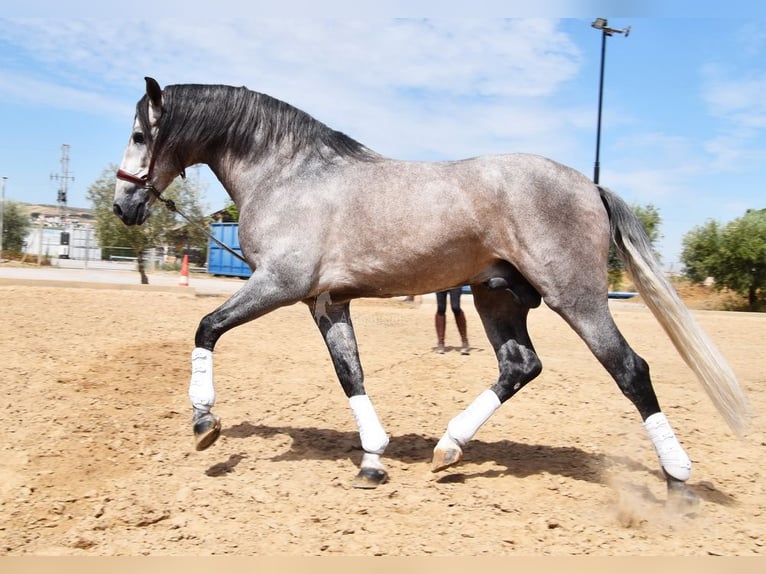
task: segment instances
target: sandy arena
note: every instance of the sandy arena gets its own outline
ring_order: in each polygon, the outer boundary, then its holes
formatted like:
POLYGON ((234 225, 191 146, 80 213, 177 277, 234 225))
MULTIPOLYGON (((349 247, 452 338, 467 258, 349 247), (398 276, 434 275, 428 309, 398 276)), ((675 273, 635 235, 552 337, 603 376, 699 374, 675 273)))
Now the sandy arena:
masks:
MULTIPOLYGON (((361 455, 355 424, 320 336, 304 305, 288 307, 224 335, 216 350, 217 412, 223 419, 222 438, 206 452, 194 452, 187 392, 193 335, 200 317, 224 301, 224 297, 175 288, 164 291, 0 284, 2 378, 0 464, 0 553, 8 555, 452 555, 766 555, 766 432, 766 315, 697 311, 693 313, 732 364, 757 413, 746 439, 735 439, 648 310, 640 303, 613 303, 615 318, 632 346, 650 363, 659 400, 694 463, 690 486, 703 499, 696 513, 680 516, 665 510, 666 492, 655 455, 635 410, 578 338, 555 314, 544 308, 531 313, 531 335, 545 367, 542 375, 497 412, 466 448, 463 464, 438 474, 430 472, 431 452, 449 420, 496 379, 496 363, 469 298, 464 301, 473 350, 470 356, 434 353, 433 300, 417 306, 392 300, 351 303, 368 391, 391 438, 385 457, 391 481, 374 491, 351 488, 361 455)), ((452 315, 448 316, 447 345, 459 343, 452 315)))

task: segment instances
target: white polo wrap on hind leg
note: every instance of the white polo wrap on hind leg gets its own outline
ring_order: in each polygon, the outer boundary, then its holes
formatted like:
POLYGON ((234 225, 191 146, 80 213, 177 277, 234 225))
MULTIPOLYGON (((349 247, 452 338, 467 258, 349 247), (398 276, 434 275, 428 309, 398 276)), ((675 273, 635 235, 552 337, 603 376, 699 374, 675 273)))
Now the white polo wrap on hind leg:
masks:
POLYGON ((691 462, 687 454, 681 446, 664 414, 660 412, 649 416, 643 424, 656 450, 662 467, 668 475, 680 481, 685 481, 689 479, 691 471, 691 462))
POLYGON ((389 442, 389 438, 378 418, 378 417, 368 395, 358 395, 349 398, 349 404, 359 429, 362 446, 365 452, 379 455, 383 453, 389 442))
POLYGON ((478 396, 468 407, 449 422, 447 430, 449 437, 462 446, 472 439, 478 430, 499 407, 501 403, 497 396, 491 389, 487 389, 478 396))
POLYGON ((215 402, 215 393, 213 379, 213 352, 202 348, 195 348, 191 354, 192 367, 191 380, 189 388, 189 397, 194 409, 205 412, 209 412, 215 402))

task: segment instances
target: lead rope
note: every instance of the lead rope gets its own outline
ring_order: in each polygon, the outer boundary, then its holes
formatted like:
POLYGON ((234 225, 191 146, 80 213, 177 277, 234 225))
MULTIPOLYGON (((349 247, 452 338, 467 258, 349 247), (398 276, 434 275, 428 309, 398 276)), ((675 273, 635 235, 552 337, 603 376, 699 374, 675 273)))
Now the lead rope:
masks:
POLYGON ((179 215, 191 225, 201 231, 227 252, 249 266, 249 265, 242 255, 238 253, 217 238, 205 228, 198 223, 194 221, 178 209, 175 203, 172 199, 163 198, 153 187, 149 188, 153 191, 157 199, 165 205, 167 209, 179 215))
MULTIPOLYGON (((154 167, 156 157, 153 153, 146 175, 140 177, 119 168, 116 174, 117 178, 145 188, 155 195, 156 199, 160 201, 171 211, 178 214, 194 227, 201 231, 226 251, 244 263, 249 266, 247 262, 242 256, 227 245, 215 237, 205 228, 191 219, 178 209, 173 200, 169 199, 163 198, 161 194, 150 181, 154 167)), ((185 179, 185 170, 181 170, 180 176, 185 179)))

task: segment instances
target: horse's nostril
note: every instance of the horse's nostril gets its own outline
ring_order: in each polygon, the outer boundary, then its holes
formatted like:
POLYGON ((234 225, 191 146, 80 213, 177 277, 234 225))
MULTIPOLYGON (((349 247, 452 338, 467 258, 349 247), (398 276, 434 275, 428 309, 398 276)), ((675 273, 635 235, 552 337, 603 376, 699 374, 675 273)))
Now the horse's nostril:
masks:
POLYGON ((116 216, 121 217, 122 217, 123 214, 121 209, 119 205, 115 203, 114 205, 113 203, 113 211, 116 216))

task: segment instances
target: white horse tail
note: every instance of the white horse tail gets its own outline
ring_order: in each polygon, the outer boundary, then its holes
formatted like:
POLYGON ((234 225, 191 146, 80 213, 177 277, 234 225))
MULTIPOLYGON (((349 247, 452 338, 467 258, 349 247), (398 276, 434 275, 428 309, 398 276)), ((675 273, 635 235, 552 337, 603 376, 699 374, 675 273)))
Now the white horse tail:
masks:
POLYGON ((609 214, 612 239, 626 267, 643 299, 672 341, 679 353, 695 374, 715 406, 735 434, 742 436, 746 429, 750 412, 747 399, 734 374, 724 358, 700 327, 664 275, 653 253, 651 244, 640 221, 633 211, 624 201, 611 191, 599 186, 600 194, 609 214))

